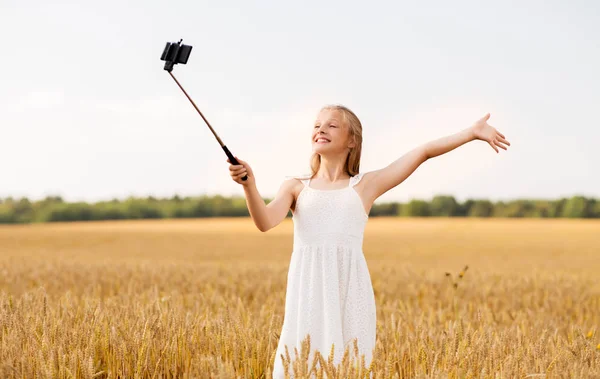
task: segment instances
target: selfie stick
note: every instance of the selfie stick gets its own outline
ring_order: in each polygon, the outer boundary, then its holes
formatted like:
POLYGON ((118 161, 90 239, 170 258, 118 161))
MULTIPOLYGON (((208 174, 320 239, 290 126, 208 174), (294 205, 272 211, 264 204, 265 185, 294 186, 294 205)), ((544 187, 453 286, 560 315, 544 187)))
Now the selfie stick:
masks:
MULTIPOLYGON (((190 54, 192 46, 181 44, 182 38, 177 44, 173 43, 167 43, 160 59, 166 62, 164 68, 170 75, 189 100, 205 122, 225 152, 231 164, 239 165, 239 163, 232 154, 217 134, 208 121, 172 73, 173 67, 176 63, 186 64, 190 54)), ((249 178, 245 175, 241 179, 245 181, 249 178)))

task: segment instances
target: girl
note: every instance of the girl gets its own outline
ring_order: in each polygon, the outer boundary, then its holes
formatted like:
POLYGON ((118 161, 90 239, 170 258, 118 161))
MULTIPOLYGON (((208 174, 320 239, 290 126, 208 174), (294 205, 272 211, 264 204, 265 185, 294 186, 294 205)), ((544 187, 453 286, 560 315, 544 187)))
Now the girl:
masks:
POLYGON ((253 221, 260 231, 265 232, 278 225, 292 209, 294 225, 294 240, 287 280, 284 320, 275 358, 273 378, 284 378, 283 358, 286 346, 293 362, 295 346, 300 353, 302 340, 310 333, 311 359, 317 349, 326 358, 334 347, 334 364, 340 363, 346 347, 351 351, 356 338, 360 356, 364 353, 366 366, 370 365, 376 340, 376 309, 373 289, 369 272, 362 250, 363 234, 372 204, 381 195, 403 182, 426 160, 446 153, 472 140, 484 140, 498 153, 498 148, 506 149, 510 144, 500 132, 487 123, 489 113, 467 128, 455 134, 431 141, 413 149, 384 168, 359 174, 362 139, 362 124, 352 111, 342 105, 328 105, 321 109, 310 134, 313 151, 310 162, 311 175, 297 177, 287 177, 281 185, 275 199, 266 206, 258 192, 252 170, 248 163, 236 157, 241 165, 229 165, 232 179, 243 186, 249 211, 253 221), (247 181, 240 179, 247 174, 247 181))

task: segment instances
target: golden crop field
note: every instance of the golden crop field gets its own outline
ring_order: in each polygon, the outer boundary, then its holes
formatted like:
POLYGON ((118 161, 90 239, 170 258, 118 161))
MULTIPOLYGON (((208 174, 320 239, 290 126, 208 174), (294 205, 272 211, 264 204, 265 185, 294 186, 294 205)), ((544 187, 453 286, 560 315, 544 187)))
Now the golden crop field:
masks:
MULTIPOLYGON (((283 318, 287 273, 292 247, 293 222, 289 219, 265 234, 258 231, 249 218, 227 219, 175 220, 0 226, 0 378, 41 378, 194 378, 269 378, 283 318)), ((442 219, 371 218, 365 231, 364 252, 373 282, 377 307, 377 343, 371 368, 374 378, 600 378, 600 220, 442 219)), ((360 377, 358 368, 348 363, 334 373, 329 366, 329 377, 360 377)), ((297 360, 297 377, 304 377, 307 367, 297 360)))

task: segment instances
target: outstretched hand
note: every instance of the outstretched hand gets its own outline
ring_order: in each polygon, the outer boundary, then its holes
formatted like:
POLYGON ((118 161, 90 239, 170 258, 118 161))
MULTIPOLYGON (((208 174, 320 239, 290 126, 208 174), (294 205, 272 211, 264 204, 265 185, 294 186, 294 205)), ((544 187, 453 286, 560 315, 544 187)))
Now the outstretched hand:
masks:
POLYGON ((510 144, 505 138, 505 136, 496 129, 487 123, 487 121, 490 117, 490 113, 487 113, 486 115, 474 123, 472 127, 475 138, 488 142, 493 149, 498 153, 499 152, 498 147, 507 150, 506 145, 510 146, 510 144))

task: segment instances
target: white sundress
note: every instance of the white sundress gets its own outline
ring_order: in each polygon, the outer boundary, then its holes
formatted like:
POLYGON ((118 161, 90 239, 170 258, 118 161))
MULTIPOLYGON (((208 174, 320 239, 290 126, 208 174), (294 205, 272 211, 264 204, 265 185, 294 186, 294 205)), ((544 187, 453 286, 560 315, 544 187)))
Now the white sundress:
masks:
MULTIPOLYGON (((301 353, 301 341, 310 333, 311 347, 308 364, 310 368, 317 348, 326 360, 334 343, 334 364, 340 364, 345 348, 349 347, 350 358, 354 358, 353 339, 358 338, 359 357, 355 362, 359 363, 360 355, 364 354, 366 367, 370 365, 376 340, 376 310, 374 294, 370 275, 362 249, 364 231, 368 218, 361 198, 353 187, 361 180, 363 172, 351 177, 347 187, 333 190, 318 190, 310 187, 310 175, 301 179, 304 187, 298 196, 293 216, 294 230, 293 246, 287 279, 284 319, 273 367, 273 379, 285 378, 281 355, 285 356, 285 345, 287 345, 292 363, 295 358, 294 347, 301 353)), ((289 365, 288 373, 293 379, 293 366, 289 365)))

